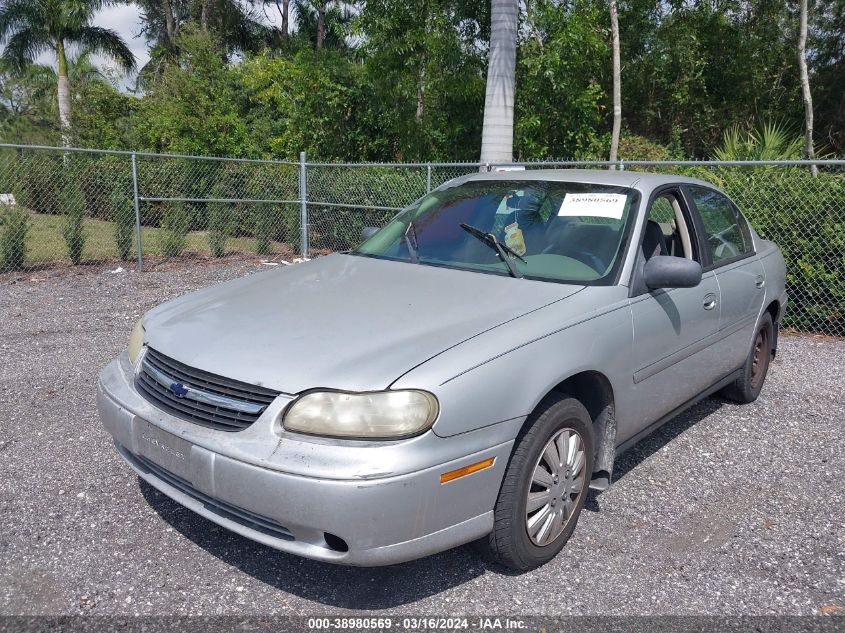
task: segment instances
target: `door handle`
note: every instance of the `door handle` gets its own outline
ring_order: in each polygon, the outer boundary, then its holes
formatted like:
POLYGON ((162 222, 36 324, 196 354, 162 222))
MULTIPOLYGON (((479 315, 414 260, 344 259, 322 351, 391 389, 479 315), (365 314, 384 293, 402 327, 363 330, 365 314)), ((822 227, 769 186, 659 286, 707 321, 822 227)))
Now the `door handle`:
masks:
POLYGON ((714 309, 717 304, 717 300, 715 294, 712 293, 705 296, 703 302, 703 308, 706 310, 710 310, 714 309))
POLYGON ((765 279, 761 276, 757 276, 755 283, 756 288, 761 289, 765 288, 765 279))

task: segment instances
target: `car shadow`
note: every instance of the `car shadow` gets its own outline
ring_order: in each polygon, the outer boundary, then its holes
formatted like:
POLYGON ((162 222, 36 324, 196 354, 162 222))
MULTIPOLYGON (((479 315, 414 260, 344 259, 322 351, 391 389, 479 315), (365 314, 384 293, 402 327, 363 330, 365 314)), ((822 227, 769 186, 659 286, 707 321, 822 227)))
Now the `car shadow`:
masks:
POLYGON ((421 600, 472 580, 489 570, 501 573, 502 568, 484 561, 470 544, 411 562, 385 567, 366 568, 341 566, 307 559, 278 551, 229 531, 178 504, 139 478, 140 491, 147 502, 171 527, 213 556, 272 587, 311 601, 343 609, 372 610, 391 608, 421 600))
MULTIPOLYGON (((344 609, 371 610, 391 608, 415 602, 468 582, 488 571, 500 575, 514 575, 518 573, 485 560, 470 544, 421 559, 387 567, 366 568, 348 567, 319 562, 284 553, 255 542, 227 530, 176 503, 139 478, 140 491, 151 507, 174 529, 213 556, 272 587, 314 602, 344 609)), ((613 480, 618 481, 639 464, 688 429, 723 406, 724 401, 709 397, 672 420, 634 446, 616 461, 613 480)), ((600 512, 599 493, 590 492, 584 510, 600 512)))
MULTIPOLYGON (((687 430, 725 405, 725 401, 715 396, 711 396, 701 401, 668 422, 644 438, 616 459, 614 466, 612 482, 616 483, 637 466, 687 430)), ((600 511, 599 499, 601 493, 591 491, 585 503, 585 510, 596 512, 600 511)))

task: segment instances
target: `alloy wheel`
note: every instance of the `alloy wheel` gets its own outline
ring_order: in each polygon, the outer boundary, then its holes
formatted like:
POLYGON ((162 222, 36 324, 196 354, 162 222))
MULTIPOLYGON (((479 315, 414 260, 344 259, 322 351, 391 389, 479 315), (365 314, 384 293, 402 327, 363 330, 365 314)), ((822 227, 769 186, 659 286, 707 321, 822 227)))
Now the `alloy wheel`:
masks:
POLYGON ((572 517, 580 496, 586 488, 585 455, 583 438, 572 428, 564 428, 555 433, 548 441, 537 461, 529 488, 526 507, 526 527, 529 538, 536 545, 541 547, 551 544, 564 530, 572 517))

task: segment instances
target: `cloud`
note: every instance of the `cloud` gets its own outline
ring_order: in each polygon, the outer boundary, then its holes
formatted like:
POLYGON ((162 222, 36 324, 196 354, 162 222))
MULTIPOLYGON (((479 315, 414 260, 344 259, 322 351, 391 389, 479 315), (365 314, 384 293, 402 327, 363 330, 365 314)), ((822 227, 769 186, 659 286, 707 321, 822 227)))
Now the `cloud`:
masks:
POLYGON ((125 5, 110 6, 98 12, 95 18, 96 25, 114 30, 126 41, 136 58, 136 62, 139 68, 148 62, 150 58, 146 42, 140 34, 141 26, 141 10, 135 3, 125 5))

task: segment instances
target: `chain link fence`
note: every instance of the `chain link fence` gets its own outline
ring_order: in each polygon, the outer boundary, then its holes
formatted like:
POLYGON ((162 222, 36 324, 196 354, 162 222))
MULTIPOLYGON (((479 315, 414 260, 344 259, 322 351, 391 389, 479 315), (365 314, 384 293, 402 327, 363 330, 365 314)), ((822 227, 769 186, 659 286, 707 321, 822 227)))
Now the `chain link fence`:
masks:
MULTIPOLYGON (((358 244, 363 227, 384 225, 396 212, 449 179, 496 167, 477 163, 411 163, 369 164, 307 163, 303 154, 298 161, 272 161, 8 145, 0 145, 0 273, 49 267, 126 261, 142 269, 176 257, 206 260, 250 255, 262 259, 286 261, 348 249, 358 244)), ((797 161, 750 162, 633 161, 616 164, 618 168, 693 176, 716 184, 732 197, 759 233, 779 244, 787 262, 790 302, 784 324, 801 331, 845 336, 845 160, 817 161, 819 177, 811 176, 808 163, 797 161)), ((609 162, 538 162, 524 164, 525 168, 608 168, 609 162)))

